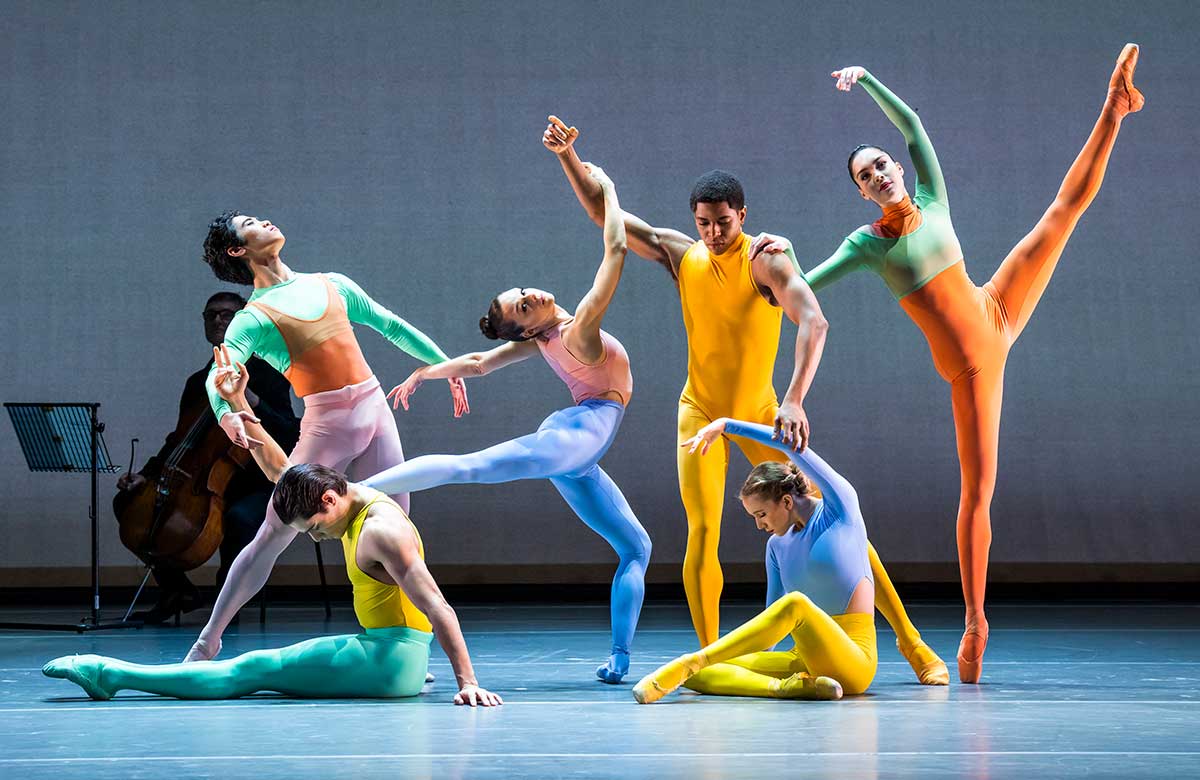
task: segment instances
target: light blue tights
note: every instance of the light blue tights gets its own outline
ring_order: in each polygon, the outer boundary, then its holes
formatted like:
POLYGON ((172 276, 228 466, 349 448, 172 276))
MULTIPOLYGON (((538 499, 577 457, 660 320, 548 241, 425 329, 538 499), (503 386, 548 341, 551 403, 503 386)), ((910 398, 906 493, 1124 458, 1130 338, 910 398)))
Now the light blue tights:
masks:
POLYGON ((591 400, 553 413, 543 421, 536 432, 477 452, 459 455, 431 455, 416 457, 361 482, 390 495, 422 490, 442 485, 472 483, 492 484, 525 479, 549 479, 580 519, 609 543, 620 557, 610 596, 612 651, 609 661, 597 669, 597 676, 606 683, 619 683, 628 670, 630 649, 644 597, 644 577, 651 551, 651 541, 613 480, 597 464, 612 443, 625 411, 622 405, 611 401, 591 400))

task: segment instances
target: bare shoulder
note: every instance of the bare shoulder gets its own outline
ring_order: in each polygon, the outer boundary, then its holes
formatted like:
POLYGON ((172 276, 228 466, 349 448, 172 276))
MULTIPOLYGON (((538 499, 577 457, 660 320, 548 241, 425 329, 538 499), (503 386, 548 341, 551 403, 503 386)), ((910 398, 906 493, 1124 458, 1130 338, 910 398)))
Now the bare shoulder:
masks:
POLYGON ((407 516, 399 506, 388 500, 378 500, 369 507, 359 535, 359 544, 360 548, 365 544, 375 549, 393 549, 416 541, 415 529, 407 516))

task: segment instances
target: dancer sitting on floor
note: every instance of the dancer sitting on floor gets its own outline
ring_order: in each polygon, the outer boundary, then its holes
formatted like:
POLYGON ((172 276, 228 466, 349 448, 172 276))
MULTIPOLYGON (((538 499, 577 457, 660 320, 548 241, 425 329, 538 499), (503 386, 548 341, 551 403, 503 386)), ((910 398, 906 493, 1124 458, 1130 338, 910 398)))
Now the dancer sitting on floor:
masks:
MULTIPOLYGON (((916 113, 865 69, 851 66, 831 73, 841 91, 860 84, 903 135, 916 173, 915 196, 910 198, 905 186, 903 166, 879 147, 863 144, 852 151, 847 166, 862 198, 881 207, 881 219, 850 234, 834 254, 804 276, 816 293, 856 269, 869 269, 880 275, 900 305, 927 338, 937 372, 949 383, 961 474, 957 535, 966 627, 957 653, 960 681, 978 683, 989 633, 984 604, 991 533, 990 506, 997 479, 999 431, 1005 367, 1008 353, 1028 322, 1046 288, 1073 229, 1098 192, 1123 118, 1141 109, 1145 99, 1132 83, 1139 49, 1128 43, 1119 55, 1101 112, 1084 146, 1069 169, 1053 202, 1032 229, 1009 253, 987 284, 977 287, 967 275, 959 242, 951 222, 946 184, 930 139, 916 113)), ((791 250, 785 240, 765 235, 758 238, 750 254, 791 250)))
POLYGON ((388 395, 408 409, 408 398, 425 379, 479 376, 541 353, 572 393, 575 405, 547 416, 536 432, 471 454, 420 456, 367 479, 364 484, 391 494, 412 492, 447 484, 478 483, 492 484, 524 479, 549 479, 578 516, 612 546, 620 558, 611 593, 612 656, 595 672, 603 682, 618 683, 628 671, 630 648, 643 601, 645 571, 651 552, 651 541, 613 480, 597 465, 615 438, 633 387, 628 357, 620 342, 599 327, 621 277, 626 249, 625 232, 614 184, 600 168, 589 165, 590 175, 603 189, 607 216, 604 231, 605 254, 592 287, 572 315, 556 304, 553 294, 532 288, 514 288, 497 295, 479 326, 489 339, 504 339, 507 343, 487 352, 469 354, 419 369, 388 395))
POLYGON ((874 679, 877 663, 876 635, 873 615, 874 588, 868 556, 866 531, 854 487, 809 448, 799 452, 774 435, 770 426, 719 418, 680 446, 703 455, 724 433, 740 436, 786 452, 792 463, 764 462, 755 467, 740 490, 741 501, 759 529, 770 532, 766 554, 768 590, 766 610, 710 645, 669 662, 641 680, 632 692, 639 703, 653 703, 681 685, 705 694, 807 699, 835 699, 864 692, 874 679), (770 650, 790 632, 796 645, 788 652, 770 650), (817 498, 809 477, 816 483, 823 498, 817 498))
MULTIPOLYGON (((318 464, 291 465, 284 452, 251 415, 242 415, 249 445, 263 473, 277 484, 272 503, 281 520, 297 533, 307 533, 315 540, 341 538, 357 617, 364 630, 359 634, 315 638, 284 648, 251 651, 229 660, 153 665, 137 664, 95 655, 65 656, 44 665, 43 674, 74 681, 93 699, 107 700, 120 690, 133 690, 185 699, 228 699, 268 690, 305 698, 404 697, 417 695, 425 682, 431 638, 436 635, 454 670, 459 687, 454 703, 487 706, 502 704, 501 697, 478 686, 458 620, 425 565, 423 545, 415 526, 395 501, 376 490, 348 481, 342 473, 318 464)), ((243 364, 231 369, 228 354, 223 347, 215 349, 218 372, 213 379, 235 413, 251 409, 244 396, 248 375, 243 364)))

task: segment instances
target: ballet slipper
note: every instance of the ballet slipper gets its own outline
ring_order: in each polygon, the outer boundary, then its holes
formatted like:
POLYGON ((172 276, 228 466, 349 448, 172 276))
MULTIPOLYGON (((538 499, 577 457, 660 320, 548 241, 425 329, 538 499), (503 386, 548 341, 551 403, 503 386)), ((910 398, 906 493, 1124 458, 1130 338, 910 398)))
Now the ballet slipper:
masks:
POLYGON ((697 653, 682 656, 666 664, 640 680, 634 687, 633 695, 639 704, 652 704, 676 689, 688 679, 706 666, 705 660, 701 654, 697 653))
POLYGON ((103 688, 99 682, 99 675, 102 668, 102 659, 95 655, 75 655, 61 657, 48 662, 42 669, 44 676, 66 679, 78 685, 94 700, 108 700, 112 698, 112 693, 103 688))
POLYGON ((628 653, 614 652, 608 662, 596 668, 596 675, 599 680, 608 684, 619 684, 628 672, 630 661, 628 653))
POLYGON ((957 659, 960 682, 970 684, 978 683, 981 677, 983 656, 986 650, 989 633, 988 625, 985 623, 981 625, 969 625, 963 635, 957 654, 957 659))
POLYGON ((1139 55, 1139 48, 1137 44, 1127 43, 1119 56, 1109 84, 1108 101, 1120 117, 1140 111, 1144 105, 1145 99, 1142 93, 1133 84, 1133 78, 1139 55))
POLYGON ((921 685, 949 685, 949 675, 947 667, 943 660, 927 645, 922 641, 906 649, 897 637, 897 648, 915 672, 921 685))
POLYGON ((830 677, 824 676, 813 677, 807 673, 801 672, 781 680, 771 681, 772 697, 790 699, 821 700, 837 700, 842 698, 843 692, 841 684, 836 680, 830 677))

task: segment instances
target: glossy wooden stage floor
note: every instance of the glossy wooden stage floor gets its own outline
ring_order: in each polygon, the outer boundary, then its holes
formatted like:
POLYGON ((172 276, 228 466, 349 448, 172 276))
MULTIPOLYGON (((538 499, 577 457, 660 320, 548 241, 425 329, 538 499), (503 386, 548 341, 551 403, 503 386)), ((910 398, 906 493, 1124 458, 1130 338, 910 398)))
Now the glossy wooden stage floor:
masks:
MULTIPOLYGON (((112 702, 91 702, 73 684, 41 676, 40 665, 59 654, 93 652, 152 664, 180 659, 204 618, 195 612, 183 627, 77 634, 0 631, 0 775, 7 778, 255 777, 448 778, 878 778, 1200 778, 1200 604, 1100 604, 996 604, 989 609, 993 635, 981 686, 919 687, 881 621, 879 674, 867 695, 836 702, 784 702, 677 694, 654 706, 637 706, 630 695, 631 682, 674 654, 693 648, 694 638, 682 603, 649 604, 644 615, 628 684, 607 687, 591 675, 607 649, 607 609, 599 605, 457 605, 481 682, 506 697, 502 708, 470 710, 450 704, 454 677, 439 650, 430 666, 439 679, 416 699, 393 701, 298 701, 267 695, 226 702, 184 702, 125 692, 112 702)), ((356 629, 348 608, 326 623, 318 608, 273 608, 264 628, 253 609, 226 635, 223 656, 356 629)), ((918 603, 911 610, 927 641, 952 665, 960 630, 959 607, 918 603)), ((723 609, 724 629, 752 614, 754 605, 739 602, 723 609)), ((4 609, 0 620, 47 619, 47 615, 4 609)), ((54 610, 56 619, 77 618, 76 611, 54 610)))

